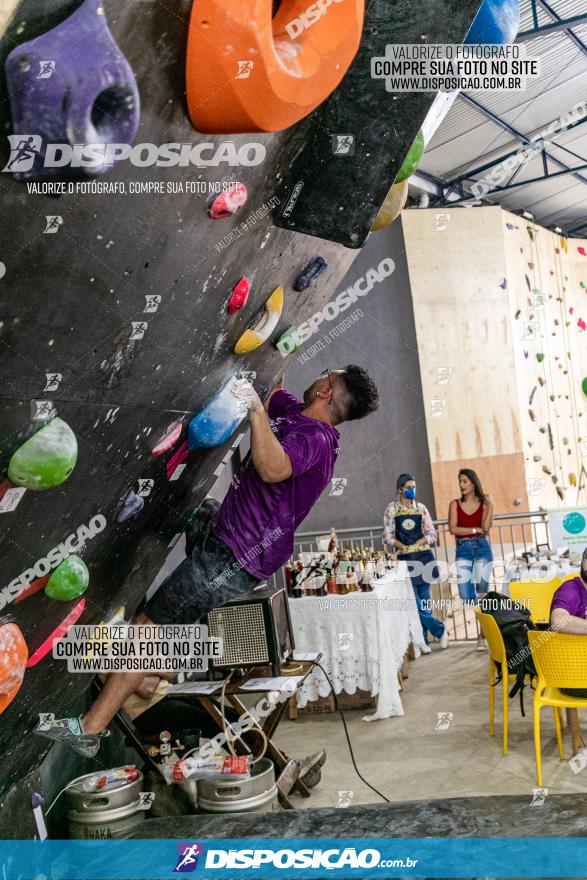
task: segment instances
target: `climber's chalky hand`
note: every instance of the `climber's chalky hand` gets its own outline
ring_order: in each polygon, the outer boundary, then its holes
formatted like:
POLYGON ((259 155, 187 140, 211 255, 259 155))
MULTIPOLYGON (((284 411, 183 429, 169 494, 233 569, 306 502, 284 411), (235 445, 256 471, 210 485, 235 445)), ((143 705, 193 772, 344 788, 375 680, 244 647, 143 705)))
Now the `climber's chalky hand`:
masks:
POLYGON ((241 379, 236 382, 232 390, 234 395, 242 406, 244 410, 250 414, 261 411, 263 407, 262 401, 251 383, 246 379, 241 379))

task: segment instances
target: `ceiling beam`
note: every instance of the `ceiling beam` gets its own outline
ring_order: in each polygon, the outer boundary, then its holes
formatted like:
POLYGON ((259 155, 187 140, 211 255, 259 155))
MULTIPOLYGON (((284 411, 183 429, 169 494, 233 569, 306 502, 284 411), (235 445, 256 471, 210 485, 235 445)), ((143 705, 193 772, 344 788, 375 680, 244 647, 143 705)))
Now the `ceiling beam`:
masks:
MULTIPOLYGON (((537 2, 543 10, 547 12, 555 21, 555 23, 564 20, 555 11, 546 0, 537 0, 537 2)), ((565 33, 586 56, 587 54, 587 47, 572 30, 565 29, 565 33)))
POLYGON ((543 25, 534 28, 530 30, 517 33, 516 42, 527 41, 539 37, 563 30, 569 30, 573 27, 583 24, 587 24, 587 12, 567 19, 562 19, 543 25))
MULTIPOLYGON (((506 130, 524 144, 530 144, 529 138, 517 130, 503 119, 466 93, 460 93, 459 98, 467 102, 492 121, 497 125, 506 130)), ((584 184, 587 184, 587 178, 575 171, 557 158, 549 154, 548 158, 555 164, 566 172, 571 172, 579 180, 584 184)), ((544 0, 538 0, 541 4, 544 0)))

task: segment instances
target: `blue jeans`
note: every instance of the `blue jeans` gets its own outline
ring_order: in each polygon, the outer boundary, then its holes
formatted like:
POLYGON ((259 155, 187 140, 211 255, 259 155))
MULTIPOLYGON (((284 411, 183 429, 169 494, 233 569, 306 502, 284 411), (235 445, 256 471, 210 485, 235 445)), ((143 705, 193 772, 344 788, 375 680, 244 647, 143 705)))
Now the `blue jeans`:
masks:
POLYGON ((457 539, 456 556, 459 594, 463 602, 474 602, 477 598, 479 593, 487 593, 493 560, 491 545, 484 535, 483 537, 461 540, 457 539))
POLYGON ((444 623, 433 616, 430 606, 430 584, 426 583, 422 583, 417 586, 413 585, 413 587, 419 612, 420 621, 423 629, 424 640, 428 645, 428 631, 435 638, 440 639, 444 632, 445 628, 444 623))
MULTIPOLYGON (((422 574, 411 573, 410 577, 417 604, 425 642, 428 643, 428 631, 434 637, 439 639, 443 634, 445 628, 444 623, 433 616, 430 606, 430 584, 422 574)), ((398 559, 408 561, 416 561, 425 566, 435 562, 435 557, 431 550, 423 550, 410 553, 398 553, 398 559)), ((428 576, 434 579, 438 577, 437 565, 433 568, 428 576)))

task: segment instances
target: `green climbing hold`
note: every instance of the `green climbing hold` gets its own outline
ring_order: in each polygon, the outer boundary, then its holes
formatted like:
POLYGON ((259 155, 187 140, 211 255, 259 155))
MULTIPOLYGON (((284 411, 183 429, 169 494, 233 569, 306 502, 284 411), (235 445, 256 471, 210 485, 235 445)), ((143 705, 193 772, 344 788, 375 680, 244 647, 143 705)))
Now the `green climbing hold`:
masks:
POLYGON ((63 483, 71 474, 77 461, 78 447, 75 435, 67 423, 57 417, 44 425, 15 452, 10 461, 8 469, 8 478, 13 484, 35 490, 50 489, 63 483))
POLYGON ((537 353, 536 356, 538 363, 542 363, 544 360, 545 355, 542 353, 537 353))
POLYGON ((81 558, 75 555, 71 555, 61 562, 52 574, 45 589, 45 593, 51 598, 62 601, 72 600, 83 594, 89 583, 89 572, 87 566, 81 558))
POLYGON ((587 395, 587 377, 585 377, 582 382, 582 389, 585 395, 587 395))
POLYGON ((407 153, 403 163, 395 178, 394 183, 400 183, 406 180, 415 172, 421 161, 425 148, 424 136, 420 129, 407 153))

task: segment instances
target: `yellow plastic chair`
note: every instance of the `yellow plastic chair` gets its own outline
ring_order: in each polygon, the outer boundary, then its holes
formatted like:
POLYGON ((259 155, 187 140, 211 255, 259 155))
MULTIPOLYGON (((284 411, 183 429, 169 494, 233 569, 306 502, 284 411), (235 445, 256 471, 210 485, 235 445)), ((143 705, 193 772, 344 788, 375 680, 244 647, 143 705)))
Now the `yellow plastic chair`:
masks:
POLYGON ((587 708, 587 699, 574 697, 560 692, 559 688, 587 688, 587 637, 583 635, 574 635, 544 631, 529 631, 529 642, 538 675, 538 681, 534 695, 534 736, 538 785, 542 787, 540 712, 543 706, 552 706, 555 714, 555 725, 560 758, 564 759, 563 745, 561 732, 563 708, 587 708))
POLYGON ((499 664, 502 680, 501 679, 503 702, 503 755, 507 755, 508 745, 508 719, 509 691, 511 682, 515 680, 516 676, 510 673, 507 664, 507 658, 505 646, 501 632, 493 617, 478 610, 474 611, 482 633, 487 642, 490 656, 489 663, 489 695, 490 705, 489 709, 490 729, 490 736, 494 736, 495 694, 495 683, 496 668, 494 662, 499 664))
POLYGON ((557 577, 549 581, 514 581, 509 584, 510 597, 515 601, 523 603, 530 612, 531 619, 534 623, 550 621, 550 607, 554 593, 562 583, 561 579, 557 577))

